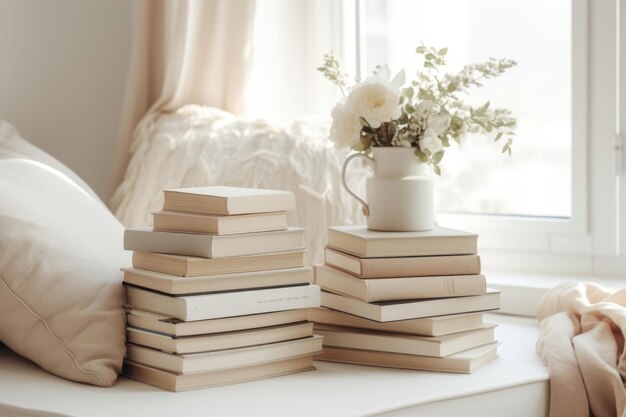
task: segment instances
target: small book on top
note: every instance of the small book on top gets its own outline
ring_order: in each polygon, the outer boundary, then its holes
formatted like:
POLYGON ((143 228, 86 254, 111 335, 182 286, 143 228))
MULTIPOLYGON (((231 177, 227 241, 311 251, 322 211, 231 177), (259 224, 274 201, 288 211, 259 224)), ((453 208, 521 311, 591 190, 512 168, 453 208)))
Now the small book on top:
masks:
POLYGON ((164 190, 164 202, 163 209, 167 211, 177 211, 221 215, 233 215, 272 212, 284 212, 296 209, 295 197, 293 193, 289 191, 219 186, 201 187, 164 190))
POLYGON ((413 277, 424 276, 476 275, 481 273, 480 257, 476 255, 427 256, 375 258, 361 258, 326 247, 325 252, 325 260, 326 264, 350 273, 361 278, 413 277))
POLYGON ((282 230, 287 228, 287 212, 274 212, 254 214, 234 215, 230 216, 224 215, 215 215, 169 211, 160 211, 153 213, 154 225, 154 230, 165 231, 171 231, 191 233, 224 235, 259 232, 277 230, 282 230))
POLYGON ((470 373, 497 358, 497 342, 486 345, 448 356, 444 358, 383 352, 367 350, 325 347, 322 353, 315 356, 316 360, 364 365, 418 370, 463 373, 470 373))
POLYGON ((228 291, 304 285, 310 283, 311 267, 306 267, 285 269, 216 275, 189 277, 184 278, 152 271, 133 268, 123 268, 125 283, 160 292, 175 295, 202 293, 210 293, 228 291))
POLYGON ((213 258, 220 258, 299 250, 304 250, 305 246, 304 235, 305 229, 293 227, 285 230, 220 236, 216 235, 196 234, 158 231, 148 228, 126 229, 124 235, 124 249, 136 251, 162 253, 213 258))
POLYGON ((364 226, 334 226, 328 228, 328 247, 363 258, 409 257, 424 256, 457 255, 471 255, 477 253, 477 234, 436 226, 432 230, 420 232, 393 232, 373 231, 364 226))
POLYGON ((239 273, 287 268, 295 268, 304 266, 304 250, 278 252, 220 258, 208 258, 137 251, 133 252, 133 267, 183 277, 189 277, 239 273))
POLYGON ((363 279, 337 269, 323 265, 315 267, 315 283, 332 292, 346 295, 368 302, 421 299, 483 295, 486 291, 486 281, 484 275, 462 275, 448 276, 363 279))

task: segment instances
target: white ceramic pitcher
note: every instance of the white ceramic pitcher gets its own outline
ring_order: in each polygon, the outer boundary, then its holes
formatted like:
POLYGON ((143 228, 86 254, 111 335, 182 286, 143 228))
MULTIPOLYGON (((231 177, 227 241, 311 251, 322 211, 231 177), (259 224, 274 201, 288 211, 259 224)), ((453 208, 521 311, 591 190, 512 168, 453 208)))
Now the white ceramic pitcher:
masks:
POLYGON ((367 225, 370 230, 391 231, 424 231, 432 229, 434 222, 433 179, 428 174, 428 165, 418 162, 412 148, 394 147, 373 147, 373 157, 360 153, 351 154, 345 161, 342 170, 342 183, 346 190, 363 205, 363 211, 367 219, 367 225), (374 175, 366 179, 366 201, 361 198, 350 189, 346 182, 346 171, 350 161, 359 156, 374 169, 374 175))

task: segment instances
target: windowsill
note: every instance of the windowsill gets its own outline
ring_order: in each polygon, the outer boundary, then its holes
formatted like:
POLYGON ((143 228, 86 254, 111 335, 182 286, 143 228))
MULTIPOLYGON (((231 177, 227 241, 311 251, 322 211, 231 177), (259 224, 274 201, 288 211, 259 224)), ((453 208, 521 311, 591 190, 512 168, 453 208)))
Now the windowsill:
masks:
POLYGON ((626 278, 591 277, 580 275, 547 273, 488 270, 485 274, 490 288, 501 290, 501 308, 500 313, 530 317, 534 317, 541 297, 550 289, 562 283, 579 281, 594 282, 609 288, 621 288, 626 287, 626 278))
POLYGON ((207 414, 207 409, 215 416, 334 416, 357 417, 365 416, 462 415, 466 417, 484 417, 546 415, 549 400, 548 371, 537 354, 535 346, 539 332, 536 320, 527 318, 488 314, 486 319, 499 324, 495 333, 501 344, 498 359, 469 375, 427 372, 316 362, 317 371, 216 388, 183 393, 171 393, 124 378, 113 387, 106 389, 70 382, 51 375, 0 346, 0 413, 34 416, 41 415, 38 411, 56 413, 60 416, 79 415, 87 417, 118 415, 149 415, 154 417, 178 415, 193 417, 207 414), (59 397, 71 399, 59 402, 59 397))

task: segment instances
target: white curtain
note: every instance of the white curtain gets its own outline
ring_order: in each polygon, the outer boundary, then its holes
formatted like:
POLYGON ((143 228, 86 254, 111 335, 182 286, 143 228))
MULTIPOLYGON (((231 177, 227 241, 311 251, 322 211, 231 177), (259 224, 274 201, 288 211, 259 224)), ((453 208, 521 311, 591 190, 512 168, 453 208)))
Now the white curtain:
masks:
MULTIPOLYGON (((134 36, 131 61, 116 149, 116 167, 113 185, 114 189, 121 183, 132 155, 138 143, 153 129, 155 119, 160 113, 173 111, 186 104, 198 104, 216 107, 237 114, 243 112, 246 81, 249 64, 255 5, 255 0, 137 0, 135 13, 134 36)), ((116 210, 127 190, 121 185, 116 191, 110 203, 112 210, 116 210)))

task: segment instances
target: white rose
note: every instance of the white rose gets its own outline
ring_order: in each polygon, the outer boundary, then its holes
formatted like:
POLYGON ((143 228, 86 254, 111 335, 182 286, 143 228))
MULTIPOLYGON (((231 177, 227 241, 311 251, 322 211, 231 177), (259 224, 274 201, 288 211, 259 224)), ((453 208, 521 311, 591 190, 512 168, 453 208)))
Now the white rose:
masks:
POLYGON ((348 148, 356 144, 360 141, 360 132, 362 127, 360 121, 359 116, 350 111, 344 100, 340 100, 334 107, 331 112, 332 122, 330 130, 330 138, 335 144, 335 149, 341 149, 348 148))
POLYGON ((419 141, 419 146, 422 152, 429 152, 431 155, 444 150, 444 147, 441 141, 437 136, 437 135, 432 128, 427 128, 424 133, 422 137, 419 141))
POLYGON ((450 128, 451 122, 451 118, 449 114, 441 113, 434 117, 429 126, 433 130, 436 135, 439 135, 445 132, 450 128))
POLYGON ((388 81, 381 77, 373 76, 353 87, 347 98, 347 103, 352 112, 362 117, 374 128, 378 128, 384 122, 388 122, 399 117, 401 113, 399 102, 400 94, 400 90, 388 81))

